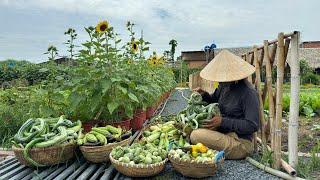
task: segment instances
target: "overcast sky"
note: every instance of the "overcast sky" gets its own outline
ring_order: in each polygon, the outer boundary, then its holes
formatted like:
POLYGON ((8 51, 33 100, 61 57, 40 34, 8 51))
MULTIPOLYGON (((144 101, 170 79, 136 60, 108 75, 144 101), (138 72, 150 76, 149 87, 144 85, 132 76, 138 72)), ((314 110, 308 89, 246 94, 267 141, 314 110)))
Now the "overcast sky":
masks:
POLYGON ((275 39, 278 32, 287 32, 298 30, 302 32, 302 41, 320 40, 320 9, 320 0, 248 0, 244 1, 234 0, 200 0, 196 1, 186 0, 164 0, 160 1, 148 0, 143 1, 137 0, 45 0, 0 0, 0 61, 8 58, 23 59, 38 62, 46 60, 44 53, 50 44, 57 46, 61 55, 66 55, 66 49, 62 43, 67 40, 63 32, 70 27, 77 29, 79 37, 76 43, 80 45, 87 37, 83 27, 93 25, 102 20, 108 20, 115 29, 123 38, 127 36, 125 29, 125 24, 127 20, 137 23, 136 30, 139 35, 142 28, 146 39, 152 43, 151 49, 160 53, 170 48, 168 44, 170 39, 178 40, 177 54, 180 55, 181 50, 201 50, 206 45, 210 44, 214 41, 218 47, 227 47, 250 46, 254 44, 261 44, 264 39, 275 39))

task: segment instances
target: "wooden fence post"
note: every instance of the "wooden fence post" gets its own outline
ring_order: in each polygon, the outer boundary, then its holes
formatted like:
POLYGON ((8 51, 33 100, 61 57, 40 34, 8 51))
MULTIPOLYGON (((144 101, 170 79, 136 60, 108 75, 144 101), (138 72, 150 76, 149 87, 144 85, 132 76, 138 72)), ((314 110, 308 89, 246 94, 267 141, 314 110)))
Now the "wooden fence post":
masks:
POLYGON ((257 46, 254 46, 254 50, 253 53, 256 71, 255 78, 255 85, 258 93, 259 101, 259 111, 260 127, 261 131, 262 143, 264 145, 264 149, 266 147, 266 143, 265 130, 264 110, 263 106, 262 95, 261 86, 260 88, 261 81, 260 66, 260 62, 259 62, 257 46))
POLYGON ((295 168, 298 163, 298 130, 299 108, 299 101, 300 79, 300 75, 299 54, 299 48, 300 32, 295 32, 291 40, 291 57, 290 61, 291 75, 291 80, 290 101, 289 124, 288 131, 288 144, 289 160, 289 164, 295 168))
POLYGON ((277 81, 276 86, 277 84, 276 103, 276 114, 274 130, 275 134, 274 154, 274 162, 273 166, 275 169, 279 169, 281 164, 281 142, 282 114, 282 109, 283 89, 284 69, 284 65, 285 61, 284 57, 285 53, 284 48, 284 34, 279 32, 278 37, 278 46, 279 50, 277 62, 277 81))
MULTIPOLYGON (((269 101, 269 123, 270 127, 271 143, 271 147, 273 150, 274 146, 274 114, 275 116, 274 105, 273 93, 272 84, 272 66, 270 58, 270 54, 266 52, 269 52, 268 42, 266 39, 264 42, 264 52, 265 50, 264 57, 264 61, 266 64, 266 77, 267 93, 269 97, 268 99, 269 101)), ((265 96, 266 98, 266 95, 265 96)))
MULTIPOLYGON (((245 58, 248 63, 251 64, 250 61, 249 53, 248 52, 245 56, 247 57, 245 58)), ((248 78, 248 80, 251 84, 252 82, 252 76, 251 74, 248 78)))

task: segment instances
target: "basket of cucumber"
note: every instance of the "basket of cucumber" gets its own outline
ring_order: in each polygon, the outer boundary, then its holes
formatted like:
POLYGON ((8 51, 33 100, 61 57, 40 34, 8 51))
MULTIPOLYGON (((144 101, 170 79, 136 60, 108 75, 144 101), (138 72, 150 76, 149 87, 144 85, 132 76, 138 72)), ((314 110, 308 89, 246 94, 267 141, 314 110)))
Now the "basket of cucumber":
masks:
POLYGON ((194 178, 203 178, 208 177, 214 175, 218 168, 218 164, 223 162, 224 160, 224 152, 222 151, 217 151, 210 149, 209 149, 200 143, 196 144, 198 145, 192 145, 189 150, 183 149, 170 150, 168 157, 171 163, 175 170, 179 172, 184 176, 194 178))
POLYGON ((130 146, 123 147, 117 146, 119 147, 114 148, 110 154, 110 160, 113 166, 121 173, 127 176, 132 177, 148 177, 153 176, 158 174, 164 170, 167 159, 167 151, 156 146, 152 144, 147 144, 143 145, 138 143, 134 143, 134 144, 130 146))
POLYGON ((32 167, 38 167, 49 166, 65 162, 75 157, 76 145, 76 140, 81 129, 81 121, 73 122, 69 121, 62 116, 59 118, 43 118, 29 119, 22 125, 13 139, 13 150, 15 155, 20 163, 32 167))
POLYGON ((108 125, 104 127, 95 127, 91 129, 91 131, 84 135, 81 135, 77 141, 77 143, 80 147, 80 149, 83 155, 87 161, 95 163, 100 163, 109 161, 109 155, 113 148, 117 147, 118 146, 123 146, 128 145, 130 139, 132 134, 130 130, 128 131, 123 130, 121 127, 116 128, 110 125, 108 125))

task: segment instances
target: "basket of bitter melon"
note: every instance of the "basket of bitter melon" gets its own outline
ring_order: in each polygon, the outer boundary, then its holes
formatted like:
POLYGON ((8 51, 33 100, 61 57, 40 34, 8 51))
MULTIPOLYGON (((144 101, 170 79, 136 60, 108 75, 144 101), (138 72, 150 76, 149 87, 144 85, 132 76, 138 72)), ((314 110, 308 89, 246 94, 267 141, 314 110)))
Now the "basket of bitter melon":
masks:
POLYGON ((128 144, 130 139, 132 136, 131 130, 127 131, 123 129, 120 127, 117 128, 110 125, 108 125, 104 127, 93 127, 90 132, 86 133, 85 135, 83 134, 80 135, 78 141, 77 139, 77 143, 80 147, 80 149, 83 155, 87 161, 95 163, 100 163, 109 161, 109 155, 113 148, 119 146, 124 146, 128 144))
POLYGON ((38 167, 49 166, 65 162, 75 157, 76 143, 77 138, 81 130, 81 121, 71 122, 73 121, 67 120, 62 116, 58 118, 40 118, 28 119, 20 128, 14 137, 12 142, 13 144, 12 148, 16 157, 21 164, 32 167, 38 167))
POLYGON ((219 164, 223 163, 224 159, 224 151, 218 151, 210 149, 199 142, 198 144, 176 149, 171 149, 168 154, 168 158, 175 170, 179 172, 183 175, 187 177, 196 178, 201 178, 208 177, 214 175, 217 169, 219 164))

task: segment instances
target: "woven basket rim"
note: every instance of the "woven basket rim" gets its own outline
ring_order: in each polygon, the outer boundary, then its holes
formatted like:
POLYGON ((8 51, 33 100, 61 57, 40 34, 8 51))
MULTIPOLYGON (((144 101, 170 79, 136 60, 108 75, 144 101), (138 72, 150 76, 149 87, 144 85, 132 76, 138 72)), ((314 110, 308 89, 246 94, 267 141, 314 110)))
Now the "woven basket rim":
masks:
POLYGON ((117 142, 109 143, 105 145, 93 146, 89 146, 83 145, 79 146, 80 148, 90 150, 98 149, 103 148, 115 146, 130 140, 132 137, 131 135, 130 137, 121 141, 117 142))
MULTIPOLYGON (((64 143, 66 144, 61 144, 47 147, 39 148, 35 147, 37 148, 32 148, 28 150, 30 151, 36 151, 49 150, 58 148, 62 148, 68 146, 76 146, 76 144, 74 143, 64 143)), ((17 147, 14 145, 12 145, 12 150, 16 150, 20 151, 25 149, 23 148, 17 147)))
POLYGON ((111 161, 111 162, 119 166, 125 167, 127 168, 144 169, 152 169, 156 167, 160 167, 165 165, 168 160, 168 158, 167 158, 160 162, 152 164, 134 164, 124 163, 117 160, 112 157, 111 152, 109 156, 111 161))
POLYGON ((198 166, 196 165, 203 166, 217 166, 217 164, 211 161, 207 162, 197 162, 194 160, 183 160, 180 158, 174 158, 169 152, 168 157, 168 158, 170 161, 174 161, 176 163, 182 164, 182 165, 186 164, 184 165, 188 165, 192 164, 194 166, 198 166))

